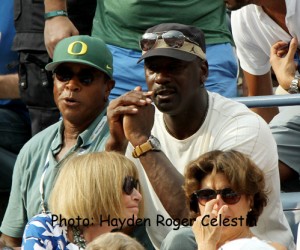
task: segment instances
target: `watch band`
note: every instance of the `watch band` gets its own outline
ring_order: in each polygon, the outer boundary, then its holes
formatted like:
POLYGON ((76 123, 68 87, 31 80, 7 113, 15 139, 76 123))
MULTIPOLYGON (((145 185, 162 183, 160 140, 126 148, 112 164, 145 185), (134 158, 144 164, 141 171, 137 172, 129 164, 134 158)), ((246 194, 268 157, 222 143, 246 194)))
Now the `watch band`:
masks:
POLYGON ((55 10, 57 11, 53 11, 45 13, 44 16, 45 20, 47 20, 53 17, 60 16, 68 16, 68 15, 67 11, 63 10, 55 10))
POLYGON ((161 146, 159 140, 155 137, 152 135, 150 135, 149 139, 144 143, 135 147, 132 153, 132 155, 134 158, 138 158, 142 155, 149 151, 159 151, 161 150, 161 146))
POLYGON ((138 158, 143 154, 153 149, 153 147, 150 142, 149 139, 148 141, 142 144, 135 147, 132 153, 132 155, 134 158, 138 158))

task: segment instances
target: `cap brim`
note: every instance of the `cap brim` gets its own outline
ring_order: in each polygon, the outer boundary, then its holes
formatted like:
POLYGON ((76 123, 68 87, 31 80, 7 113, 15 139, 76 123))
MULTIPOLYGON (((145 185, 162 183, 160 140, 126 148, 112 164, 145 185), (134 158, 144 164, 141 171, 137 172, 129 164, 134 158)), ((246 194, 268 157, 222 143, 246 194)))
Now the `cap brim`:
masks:
POLYGON ((137 63, 139 63, 143 60, 150 57, 158 56, 162 56, 169 57, 185 61, 192 61, 196 59, 197 57, 197 56, 177 49, 171 48, 157 48, 155 49, 147 51, 145 54, 144 53, 138 61, 137 63))
POLYGON ((87 65, 93 67, 102 71, 105 71, 96 65, 87 61, 78 59, 71 59, 69 60, 65 60, 53 62, 50 63, 45 66, 45 69, 49 71, 52 71, 56 69, 56 67, 63 63, 79 63, 87 65))
POLYGON ((78 63, 90 66, 99 70, 103 72, 109 76, 111 79, 112 77, 109 73, 109 72, 102 68, 94 64, 84 60, 76 59, 71 59, 69 60, 64 60, 50 63, 45 66, 45 69, 49 71, 54 71, 60 64, 65 63, 78 63))

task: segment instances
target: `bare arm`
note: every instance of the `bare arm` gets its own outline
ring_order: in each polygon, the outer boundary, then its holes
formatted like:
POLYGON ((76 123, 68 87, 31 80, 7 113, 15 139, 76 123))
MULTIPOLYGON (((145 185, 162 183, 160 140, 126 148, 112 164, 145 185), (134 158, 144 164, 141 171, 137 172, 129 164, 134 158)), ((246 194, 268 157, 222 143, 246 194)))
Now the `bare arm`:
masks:
MULTIPOLYGON (((49 19, 45 21, 44 37, 46 48, 50 57, 52 58, 54 49, 57 43, 64 38, 76 35, 80 34, 79 33, 77 29, 68 17, 62 16, 57 16, 49 19)), ((46 0, 44 1, 45 9, 45 13, 58 10, 67 10, 66 0, 46 0)))
MULTIPOLYGON (((173 219, 178 218, 182 219, 184 218, 188 218, 188 209, 185 202, 186 198, 182 187, 184 183, 184 178, 176 169, 170 161, 163 152, 150 151, 139 157, 140 161, 156 193, 164 207, 168 213, 173 219)), ((143 141, 146 142, 146 140, 143 141)))
POLYGON ((0 75, 0 99, 19 99, 20 97, 20 95, 18 83, 18 74, 16 73, 17 74, 0 75))
MULTIPOLYGON (((168 213, 173 219, 178 218, 188 218, 188 212, 185 201, 185 195, 182 187, 184 182, 184 178, 177 170, 163 152, 150 151, 140 156, 139 159, 155 192, 168 213)), ((142 144, 146 142, 150 136, 154 121, 154 108, 151 104, 147 106, 139 107, 137 115, 125 115, 123 121, 123 125, 126 137, 134 147, 142 144)))
POLYGON ((16 238, 3 234, 2 234, 0 238, 0 249, 1 249, 5 246, 7 246, 17 248, 21 246, 22 242, 22 238, 16 238))
POLYGON ((294 61, 294 56, 297 50, 297 45, 298 43, 297 38, 293 38, 288 49, 284 50, 281 49, 283 46, 288 45, 284 42, 278 42, 274 44, 271 48, 270 57, 270 62, 275 73, 278 81, 280 85, 283 89, 288 90, 290 86, 291 82, 294 78, 296 70, 296 65, 294 61))
MULTIPOLYGON (((151 100, 148 97, 151 93, 144 93, 140 91, 132 91, 114 100, 110 105, 108 109, 108 117, 111 137, 106 148, 108 150, 118 149, 119 146, 129 141, 134 147, 141 144, 145 143, 150 136, 154 121, 154 107, 150 103, 151 100)), ((187 218, 188 212, 185 206, 185 196, 182 187, 184 181, 183 177, 175 168, 163 152, 150 151, 139 157, 140 161, 143 166, 152 185, 155 191, 166 210, 172 218, 187 218)), ((124 153, 124 147, 122 151, 124 153)))
MULTIPOLYGON (((248 95, 250 96, 271 95, 273 94, 273 89, 272 85, 271 72, 269 72, 263 75, 253 75, 245 71, 243 71, 244 75, 244 79, 248 87, 248 95)), ((278 112, 278 108, 277 107, 273 107, 271 108, 252 108, 253 111, 263 117, 266 122, 269 123, 278 112)))

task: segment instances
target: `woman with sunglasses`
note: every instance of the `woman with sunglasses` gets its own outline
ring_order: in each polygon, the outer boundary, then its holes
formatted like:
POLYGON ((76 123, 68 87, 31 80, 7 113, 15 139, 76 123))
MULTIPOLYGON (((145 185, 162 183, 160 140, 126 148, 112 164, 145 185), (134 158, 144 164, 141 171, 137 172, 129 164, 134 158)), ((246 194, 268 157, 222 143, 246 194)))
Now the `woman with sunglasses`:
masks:
MULTIPOLYGON (((264 174, 248 157, 241 153, 234 150, 225 151, 215 150, 202 155, 197 159, 189 163, 185 171, 185 182, 184 187, 190 207, 191 216, 196 219, 193 225, 193 230, 199 250, 215 250, 219 248, 227 242, 241 238, 250 238, 255 237, 259 238, 259 235, 255 236, 249 228, 255 226, 263 210, 267 203, 264 174)), ((276 249, 286 249, 285 247, 277 243, 267 242, 276 249)))
POLYGON ((61 169, 56 181, 49 200, 49 206, 51 213, 42 213, 32 218, 27 225, 23 236, 22 249, 84 249, 87 243, 91 242, 96 237, 105 233, 110 232, 114 229, 129 226, 129 219, 134 222, 142 212, 142 208, 140 188, 138 184, 138 173, 134 164, 124 156, 113 152, 100 152, 79 155, 67 160, 61 169))

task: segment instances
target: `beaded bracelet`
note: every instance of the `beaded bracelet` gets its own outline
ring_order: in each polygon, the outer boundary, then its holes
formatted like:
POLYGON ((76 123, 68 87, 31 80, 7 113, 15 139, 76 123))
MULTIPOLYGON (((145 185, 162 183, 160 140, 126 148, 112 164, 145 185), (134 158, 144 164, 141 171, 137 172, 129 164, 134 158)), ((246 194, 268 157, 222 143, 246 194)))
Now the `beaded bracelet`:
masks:
POLYGON ((63 10, 55 10, 57 11, 53 11, 45 13, 44 16, 45 20, 49 19, 53 17, 60 16, 68 16, 68 15, 67 11, 63 10))

